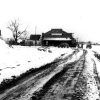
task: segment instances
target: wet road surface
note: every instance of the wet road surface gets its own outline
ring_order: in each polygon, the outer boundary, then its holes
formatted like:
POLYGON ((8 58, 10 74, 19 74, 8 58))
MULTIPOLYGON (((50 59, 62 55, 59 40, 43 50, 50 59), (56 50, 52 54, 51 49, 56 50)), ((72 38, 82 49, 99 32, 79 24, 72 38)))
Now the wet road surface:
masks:
POLYGON ((89 52, 86 50, 80 50, 76 49, 72 54, 65 56, 67 55, 64 55, 55 60, 54 63, 49 64, 47 68, 44 70, 39 71, 37 74, 32 76, 21 82, 16 86, 8 90, 1 94, 0 95, 0 100, 100 100, 99 92, 100 94, 99 85, 100 83, 99 83, 97 71, 96 67, 95 60, 89 56, 89 52))

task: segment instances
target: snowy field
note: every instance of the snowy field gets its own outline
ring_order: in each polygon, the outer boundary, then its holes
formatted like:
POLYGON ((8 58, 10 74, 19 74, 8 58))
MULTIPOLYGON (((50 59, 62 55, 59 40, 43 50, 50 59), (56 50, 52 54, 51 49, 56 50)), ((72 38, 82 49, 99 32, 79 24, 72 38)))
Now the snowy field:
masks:
POLYGON ((13 46, 13 48, 10 48, 7 44, 6 45, 4 41, 0 40, 0 84, 3 80, 4 79, 8 79, 12 77, 10 76, 18 76, 23 73, 32 68, 36 68, 41 67, 41 66, 51 62, 57 58, 58 57, 60 57, 60 55, 65 53, 67 54, 65 55, 70 54, 74 51, 73 50, 69 48, 70 49, 62 48, 63 49, 55 47, 50 47, 46 49, 44 50, 46 51, 41 50, 41 47, 30 47, 26 46, 28 47, 22 46, 13 46), (40 48, 40 50, 37 49, 40 48), (52 52, 49 52, 50 51, 52 52))
MULTIPOLYGON (((43 84, 51 84, 51 80, 54 79, 60 75, 62 75, 62 78, 59 77, 60 79, 56 80, 57 84, 56 87, 58 87, 62 85, 58 85, 58 80, 62 79, 61 80, 63 84, 62 86, 69 83, 69 80, 71 80, 70 83, 72 85, 68 86, 68 87, 67 91, 72 90, 72 86, 75 91, 74 85, 75 87, 76 85, 76 92, 80 93, 83 93, 85 95, 81 97, 89 100, 97 100, 99 97, 99 84, 97 78, 100 78, 100 59, 98 59, 100 56, 100 46, 92 46, 92 49, 85 48, 85 46, 82 50, 82 48, 78 49, 78 47, 76 50, 71 48, 66 48, 48 47, 44 47, 36 46, 38 47, 32 46, 33 47, 23 46, 13 46, 11 49, 7 44, 6 45, 4 41, 0 40, 0 84, 3 80, 4 79, 11 79, 13 75, 14 76, 20 76, 20 74, 24 73, 28 70, 32 68, 38 68, 48 63, 53 62, 56 58, 63 59, 59 61, 58 61, 56 65, 55 70, 53 64, 48 71, 48 69, 45 71, 37 74, 37 76, 33 77, 33 78, 26 81, 24 83, 17 87, 17 86, 10 91, 8 90, 8 95, 7 92, 2 95, 2 97, 4 96, 8 98, 7 100, 9 100, 10 95, 9 94, 10 92, 12 95, 12 97, 15 97, 15 94, 19 95, 21 93, 17 92, 21 90, 19 89, 23 89, 23 93, 26 93, 23 97, 23 100, 29 97, 30 98, 31 96, 32 98, 33 92, 35 96, 35 92, 36 91, 40 89, 40 87, 46 86, 43 84), (68 73, 68 69, 65 68, 68 67, 68 66, 71 68, 68 73), (29 90, 31 86, 33 87, 30 91, 29 90), (50 70, 50 71, 52 72, 46 75, 50 70), (79 71, 78 75, 74 73, 78 72, 79 71), (63 78, 63 76, 65 81, 62 81, 63 78), (34 86, 31 85, 35 82, 34 86), (65 79, 65 77, 67 78, 68 76, 68 79, 65 79), (28 93, 26 91, 28 90, 29 91, 28 93), (67 66, 65 67, 65 65, 69 65, 67 66), (81 69, 82 71, 81 73, 80 71, 81 69), (62 73, 66 73, 64 74, 60 74, 62 73), (34 81, 33 83, 33 79, 34 77, 34 81), (73 68, 70 67, 74 66, 73 68), (97 56, 98 54, 99 56, 99 57, 97 56), (52 70, 51 69, 53 68, 53 70, 52 70), (73 78, 71 77, 74 76, 73 78), (63 71, 64 68, 64 72, 63 71), (24 85, 24 89, 23 87, 24 85)), ((61 91, 61 89, 60 88, 56 88, 54 86, 53 90, 54 92, 54 89, 61 91)), ((66 87, 62 87, 62 90, 64 88, 66 87)), ((37 95, 36 95, 37 98, 39 96, 37 95)), ((48 97, 50 97, 49 94, 48 97)), ((19 99, 22 100, 22 98, 19 99)), ((46 96, 47 98, 47 93, 46 96)))
MULTIPOLYGON (((37 46, 39 47, 33 47, 35 46, 30 47, 26 46, 27 47, 23 46, 13 46, 13 48, 10 48, 7 44, 6 45, 4 41, 0 39, 0 84, 3 80, 4 79, 8 79, 13 77, 11 76, 18 76, 23 73, 24 73, 28 70, 32 68, 37 68, 41 67, 41 66, 51 62, 55 60, 57 58, 61 56, 61 54, 65 54, 67 55, 71 54, 74 50, 70 48, 64 48, 50 47, 44 50, 46 51, 43 51, 41 47, 37 46), (49 52, 50 51, 52 52, 49 52)), ((93 48, 89 50, 88 48, 87 50, 92 53, 91 54, 92 58, 93 58, 95 59, 97 68, 97 69, 100 77, 100 61, 95 57, 94 57, 94 53, 90 51, 94 51, 100 54, 100 46, 93 46, 93 48)))

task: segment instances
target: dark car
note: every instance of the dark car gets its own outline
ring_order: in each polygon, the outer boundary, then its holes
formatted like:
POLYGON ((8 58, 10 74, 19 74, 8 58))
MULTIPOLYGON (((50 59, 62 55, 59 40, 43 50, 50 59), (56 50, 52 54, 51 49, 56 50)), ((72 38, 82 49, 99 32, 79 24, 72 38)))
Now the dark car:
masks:
POLYGON ((67 43, 62 43, 57 47, 60 47, 65 48, 65 47, 69 48, 69 44, 67 43))
POLYGON ((91 49, 92 47, 92 46, 91 42, 88 42, 86 46, 86 48, 87 48, 91 49))

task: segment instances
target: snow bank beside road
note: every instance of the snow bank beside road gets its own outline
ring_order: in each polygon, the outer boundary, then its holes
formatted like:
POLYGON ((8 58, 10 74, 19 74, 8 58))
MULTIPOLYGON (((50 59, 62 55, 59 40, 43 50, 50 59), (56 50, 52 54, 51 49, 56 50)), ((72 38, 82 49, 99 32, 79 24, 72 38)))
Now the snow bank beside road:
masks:
POLYGON ((91 55, 92 55, 92 57, 95 61, 96 66, 99 77, 100 77, 100 59, 98 59, 98 58, 94 56, 94 52, 95 52, 100 55, 100 46, 98 45, 92 46, 92 49, 89 51, 93 51, 91 55))
POLYGON ((4 45, 1 46, 0 44, 0 49, 2 49, 2 52, 1 50, 0 55, 3 55, 1 56, 0 57, 0 83, 1 83, 3 79, 10 78, 15 75, 15 76, 19 76, 20 74, 24 73, 28 70, 32 68, 37 68, 41 66, 51 62, 56 58, 60 56, 62 54, 66 53, 66 55, 69 54, 71 54, 73 50, 71 49, 61 48, 63 49, 59 48, 53 47, 48 48, 53 52, 51 53, 49 53, 47 49, 44 53, 44 51, 40 51, 39 52, 38 47, 31 47, 19 46, 15 46, 12 48, 6 47, 7 45, 6 46, 4 45))
POLYGON ((99 92, 97 83, 95 79, 95 77, 97 77, 95 72, 94 74, 94 70, 97 70, 94 68, 98 66, 94 65, 98 62, 95 61, 97 61, 94 56, 93 52, 90 51, 92 50, 88 50, 88 55, 87 53, 86 57, 85 61, 86 59, 85 66, 84 70, 85 69, 83 72, 85 74, 83 74, 85 78, 86 76, 87 81, 87 85, 85 97, 84 99, 93 100, 99 100, 99 92))

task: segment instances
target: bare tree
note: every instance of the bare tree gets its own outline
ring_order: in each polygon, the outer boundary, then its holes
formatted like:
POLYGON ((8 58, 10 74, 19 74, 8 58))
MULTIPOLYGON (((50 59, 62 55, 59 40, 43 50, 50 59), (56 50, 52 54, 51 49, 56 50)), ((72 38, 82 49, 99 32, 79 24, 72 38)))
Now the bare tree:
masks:
POLYGON ((20 31, 19 27, 20 25, 18 21, 16 20, 12 21, 11 21, 8 26, 9 27, 6 27, 12 31, 15 44, 18 44, 18 39, 20 39, 21 35, 24 34, 24 37, 27 33, 26 27, 23 31, 20 31))

